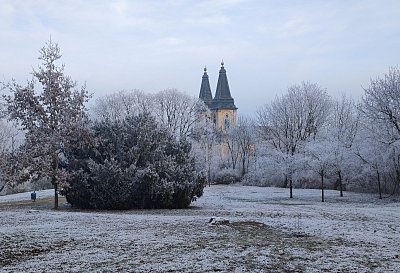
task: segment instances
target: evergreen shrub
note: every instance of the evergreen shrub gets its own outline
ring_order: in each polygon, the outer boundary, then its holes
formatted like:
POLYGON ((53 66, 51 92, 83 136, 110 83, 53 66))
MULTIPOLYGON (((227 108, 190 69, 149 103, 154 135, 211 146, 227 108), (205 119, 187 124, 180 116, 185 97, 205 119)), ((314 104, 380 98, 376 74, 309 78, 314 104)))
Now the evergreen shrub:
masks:
POLYGON ((69 185, 64 192, 67 200, 73 207, 95 209, 127 209, 184 208, 188 207, 193 199, 202 196, 205 183, 205 177, 196 171, 194 158, 189 155, 191 148, 190 143, 184 140, 178 140, 166 130, 159 126, 150 114, 142 114, 135 117, 129 117, 122 121, 107 121, 97 122, 93 125, 90 141, 84 140, 86 144, 82 145, 73 145, 75 149, 68 152, 69 159, 68 167, 70 175, 69 185))

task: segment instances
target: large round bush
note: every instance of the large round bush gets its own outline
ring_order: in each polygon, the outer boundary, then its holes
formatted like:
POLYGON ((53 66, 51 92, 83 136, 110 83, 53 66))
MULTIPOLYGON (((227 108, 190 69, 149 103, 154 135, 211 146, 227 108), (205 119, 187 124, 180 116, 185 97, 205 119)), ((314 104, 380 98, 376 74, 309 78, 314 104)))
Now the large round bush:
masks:
POLYGON ((166 130, 160 127, 148 113, 135 117, 129 117, 122 121, 104 121, 95 123, 92 129, 90 141, 85 140, 88 145, 73 145, 80 148, 69 151, 69 166, 70 177, 69 185, 65 190, 66 199, 72 206, 81 208, 104 209, 159 208, 183 208, 188 207, 193 199, 202 195, 205 182, 205 178, 195 170, 194 159, 189 155, 191 147, 187 141, 182 140, 178 141, 166 130))

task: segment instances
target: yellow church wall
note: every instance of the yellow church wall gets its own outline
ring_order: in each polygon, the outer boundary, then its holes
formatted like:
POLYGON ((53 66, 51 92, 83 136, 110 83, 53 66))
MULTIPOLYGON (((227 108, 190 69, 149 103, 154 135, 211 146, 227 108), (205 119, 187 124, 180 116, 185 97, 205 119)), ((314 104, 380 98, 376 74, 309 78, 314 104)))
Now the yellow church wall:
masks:
POLYGON ((216 124, 216 127, 221 130, 225 130, 225 117, 228 116, 230 128, 236 126, 237 117, 236 116, 236 110, 224 109, 219 109, 221 110, 217 110, 214 112, 216 124))

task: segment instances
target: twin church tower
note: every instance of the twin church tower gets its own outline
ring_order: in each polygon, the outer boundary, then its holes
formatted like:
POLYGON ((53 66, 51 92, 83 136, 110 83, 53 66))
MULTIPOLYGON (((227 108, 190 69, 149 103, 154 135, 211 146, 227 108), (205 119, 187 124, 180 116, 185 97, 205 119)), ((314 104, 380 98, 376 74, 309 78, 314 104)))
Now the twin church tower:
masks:
POLYGON ((209 80, 206 67, 204 69, 204 73, 202 79, 199 97, 208 107, 211 111, 212 115, 212 120, 217 129, 224 130, 224 131, 236 125, 237 114, 236 112, 238 108, 234 105, 234 100, 231 95, 227 78, 226 71, 224 67, 224 63, 222 60, 217 85, 216 92, 214 98, 212 96, 209 80))

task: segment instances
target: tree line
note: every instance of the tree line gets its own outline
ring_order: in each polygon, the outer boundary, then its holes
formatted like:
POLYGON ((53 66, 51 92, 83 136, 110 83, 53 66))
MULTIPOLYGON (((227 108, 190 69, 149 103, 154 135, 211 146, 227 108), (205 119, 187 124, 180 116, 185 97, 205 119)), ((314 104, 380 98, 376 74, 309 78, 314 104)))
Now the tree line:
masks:
POLYGON ((266 104, 259 109, 256 121, 259 131, 258 139, 254 139, 256 149, 253 167, 248 173, 249 178, 247 184, 279 185, 290 188, 291 198, 293 185, 300 187, 313 187, 322 189, 321 201, 324 201, 324 188, 327 187, 339 190, 342 197, 345 189, 358 191, 377 192, 381 199, 383 193, 392 194, 399 193, 400 177, 400 141, 399 121, 400 115, 400 71, 398 67, 391 67, 386 75, 371 80, 370 85, 364 88, 364 94, 359 102, 345 95, 338 99, 331 98, 324 89, 314 83, 306 82, 292 86, 288 89, 287 93, 277 97, 270 103, 266 104))
MULTIPOLYGON (((151 200, 166 200, 167 207, 178 206, 173 195, 169 194, 159 196, 150 194, 170 188, 177 192, 179 187, 186 184, 185 206, 190 199, 201 195, 202 189, 198 183, 226 183, 241 182, 248 185, 288 187, 291 198, 295 188, 321 188, 321 201, 324 201, 324 188, 337 189, 342 197, 345 190, 375 192, 380 195, 399 193, 400 177, 400 69, 394 66, 384 75, 370 80, 359 102, 344 94, 338 99, 332 98, 324 88, 313 82, 304 82, 290 86, 286 92, 258 108, 256 117, 239 116, 237 124, 226 131, 217 130, 212 122, 210 112, 203 102, 175 89, 169 89, 151 94, 139 90, 114 92, 96 99, 88 110, 87 103, 91 97, 84 86, 80 87, 69 77, 64 74, 64 66, 55 65, 61 57, 58 45, 50 41, 41 49, 39 60, 43 63, 33 73, 33 78, 24 86, 13 81, 2 84, 3 89, 11 91, 11 95, 4 95, 1 105, 0 162, 1 190, 15 188, 24 181, 46 181, 54 186, 56 198, 59 191, 73 188, 82 193, 82 184, 76 184, 77 180, 86 182, 86 196, 106 196, 111 183, 127 182, 114 191, 127 192, 143 171, 139 165, 126 166, 123 162, 132 160, 142 152, 155 160, 147 160, 156 175, 147 190, 151 200), (152 123, 152 130, 166 136, 162 142, 154 134, 144 146, 128 140, 138 138, 135 126, 152 123), (172 180, 168 178, 174 176, 166 170, 173 169, 177 173, 181 167, 181 174, 172 180), (106 174, 113 173, 110 184, 100 184, 111 176, 106 174), (114 130, 122 130, 119 138, 110 133, 114 130), (103 173, 102 178, 95 178, 95 173, 103 173), (146 147, 154 147, 154 152, 146 151, 146 147), (189 180, 188 172, 197 179, 189 180), (107 145, 108 149, 101 148, 99 143, 107 145), (86 162, 81 166, 75 162, 86 162), (114 153, 105 156, 109 150, 114 153), (179 179, 186 182, 179 185, 179 179)), ((101 202, 83 205, 87 207, 101 207, 101 202)), ((69 198, 73 204, 75 194, 70 191, 69 198)))

